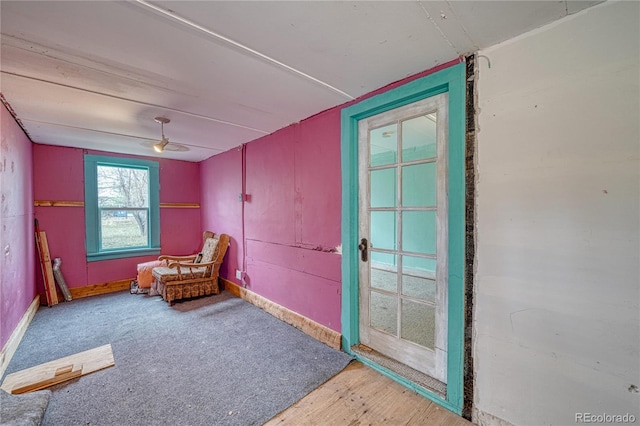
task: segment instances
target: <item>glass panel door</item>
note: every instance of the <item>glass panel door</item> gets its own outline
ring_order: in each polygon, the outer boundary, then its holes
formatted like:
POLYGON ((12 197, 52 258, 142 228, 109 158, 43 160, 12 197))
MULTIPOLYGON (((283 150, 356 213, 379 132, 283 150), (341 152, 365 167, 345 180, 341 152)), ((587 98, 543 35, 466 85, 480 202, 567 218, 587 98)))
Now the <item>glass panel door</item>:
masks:
POLYGON ((383 354, 446 383, 446 360, 447 194, 446 190, 447 146, 447 95, 443 94, 372 117, 359 122, 360 238, 367 241, 367 256, 362 256, 360 264, 360 342, 383 354))

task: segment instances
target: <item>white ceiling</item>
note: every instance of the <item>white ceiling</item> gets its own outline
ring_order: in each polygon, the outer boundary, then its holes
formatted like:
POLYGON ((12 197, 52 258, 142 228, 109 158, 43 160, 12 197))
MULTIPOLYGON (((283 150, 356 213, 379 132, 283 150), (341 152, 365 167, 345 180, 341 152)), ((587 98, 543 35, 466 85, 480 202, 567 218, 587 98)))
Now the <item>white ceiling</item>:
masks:
POLYGON ((200 161, 403 78, 505 40, 600 2, 596 1, 386 1, 371 2, 287 1, 10 1, 1 0, 1 93, 33 142, 131 154, 200 161), (172 119, 163 129, 170 141, 187 147, 188 151, 167 151, 157 155, 150 147, 160 139, 160 125, 153 120, 157 115, 172 119))

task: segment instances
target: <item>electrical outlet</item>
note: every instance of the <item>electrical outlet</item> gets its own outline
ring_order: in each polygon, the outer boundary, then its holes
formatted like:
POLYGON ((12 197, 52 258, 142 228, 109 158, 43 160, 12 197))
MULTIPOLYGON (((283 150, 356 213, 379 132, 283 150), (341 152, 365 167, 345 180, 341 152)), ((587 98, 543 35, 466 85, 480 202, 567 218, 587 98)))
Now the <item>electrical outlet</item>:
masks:
POLYGON ((242 280, 242 271, 240 270, 236 270, 235 276, 237 278, 235 279, 242 280))

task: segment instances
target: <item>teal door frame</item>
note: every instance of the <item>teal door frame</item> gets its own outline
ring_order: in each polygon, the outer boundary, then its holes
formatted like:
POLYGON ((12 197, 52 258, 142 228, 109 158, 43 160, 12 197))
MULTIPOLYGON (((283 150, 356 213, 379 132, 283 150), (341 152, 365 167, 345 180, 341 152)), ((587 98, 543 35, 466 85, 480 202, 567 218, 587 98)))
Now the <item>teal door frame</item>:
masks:
POLYGON ((396 381, 457 414, 461 414, 463 406, 464 354, 464 272, 465 248, 465 63, 460 63, 359 102, 342 110, 341 117, 342 214, 342 348, 361 361, 396 381), (358 264, 358 212, 358 121, 441 93, 449 93, 448 162, 449 205, 448 220, 449 228, 448 263, 448 337, 447 370, 447 392, 444 398, 419 386, 405 378, 351 351, 351 347, 359 343, 358 264))

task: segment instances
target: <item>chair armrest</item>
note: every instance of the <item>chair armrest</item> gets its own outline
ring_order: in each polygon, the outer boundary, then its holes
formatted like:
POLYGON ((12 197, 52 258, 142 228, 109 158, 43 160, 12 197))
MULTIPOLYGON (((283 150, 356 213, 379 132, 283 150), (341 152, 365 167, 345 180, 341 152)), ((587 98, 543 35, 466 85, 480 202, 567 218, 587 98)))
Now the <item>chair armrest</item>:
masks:
POLYGON ((177 262, 184 261, 191 261, 195 259, 197 255, 183 256, 162 255, 158 257, 159 262, 165 260, 170 261, 179 261, 177 262))
POLYGON ((175 262, 170 262, 168 266, 171 268, 178 266, 183 267, 203 267, 209 266, 214 264, 214 262, 208 262, 196 263, 177 261, 173 261, 175 262))

